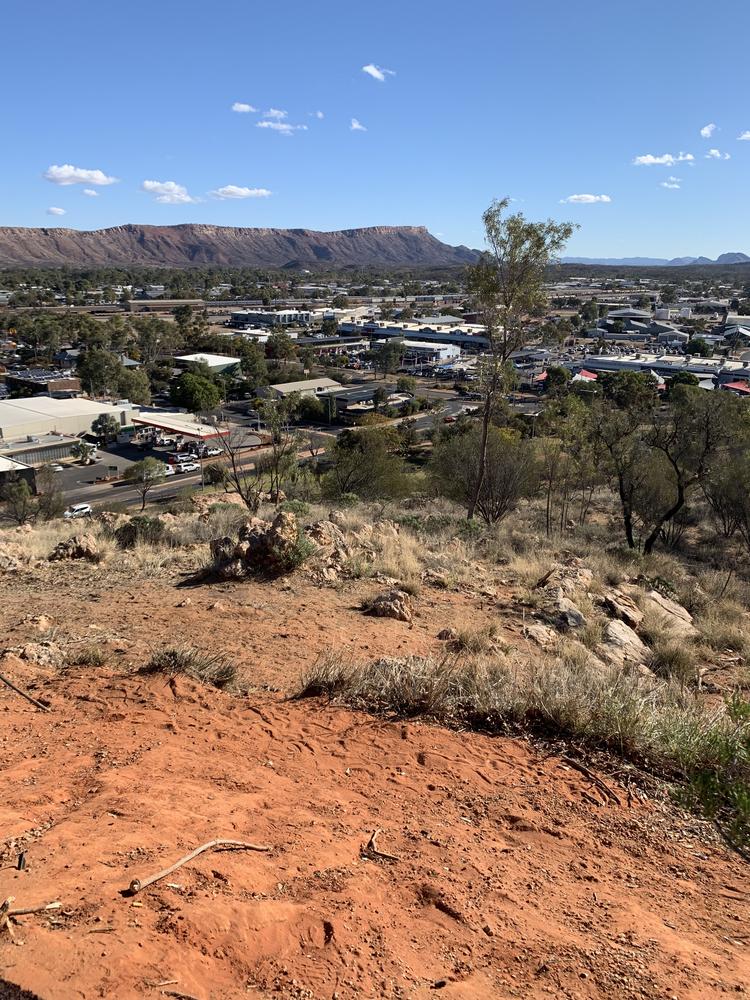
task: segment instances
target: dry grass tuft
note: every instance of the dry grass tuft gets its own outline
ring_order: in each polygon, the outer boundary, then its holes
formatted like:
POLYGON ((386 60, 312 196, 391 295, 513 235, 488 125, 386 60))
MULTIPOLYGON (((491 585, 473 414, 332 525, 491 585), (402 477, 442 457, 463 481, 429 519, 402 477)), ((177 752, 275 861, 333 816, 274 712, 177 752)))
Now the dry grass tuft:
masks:
POLYGON ((221 654, 209 654, 188 645, 164 647, 156 651, 140 672, 145 674, 164 673, 171 677, 182 674, 196 680, 222 689, 227 687, 234 682, 237 674, 237 667, 221 654))

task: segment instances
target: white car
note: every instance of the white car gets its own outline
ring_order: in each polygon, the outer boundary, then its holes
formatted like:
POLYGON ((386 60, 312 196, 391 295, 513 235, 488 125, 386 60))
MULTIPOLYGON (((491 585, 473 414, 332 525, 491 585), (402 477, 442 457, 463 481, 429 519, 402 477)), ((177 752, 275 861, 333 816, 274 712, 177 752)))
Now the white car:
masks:
POLYGON ((207 447, 204 453, 207 457, 211 457, 218 456, 222 454, 222 448, 214 446, 209 446, 211 447, 207 447))
POLYGON ((64 471, 64 466, 58 463, 48 465, 49 470, 56 473, 64 471))
POLYGON ((175 475, 175 466, 167 464, 164 464, 162 470, 162 474, 166 477, 175 475))
POLYGON ((192 472, 200 470, 200 464, 196 462, 185 461, 174 464, 175 471, 180 474, 192 472))
POLYGON ((93 512, 91 505, 86 503, 78 503, 80 504, 75 504, 65 510, 63 516, 67 519, 73 519, 91 516, 93 512))

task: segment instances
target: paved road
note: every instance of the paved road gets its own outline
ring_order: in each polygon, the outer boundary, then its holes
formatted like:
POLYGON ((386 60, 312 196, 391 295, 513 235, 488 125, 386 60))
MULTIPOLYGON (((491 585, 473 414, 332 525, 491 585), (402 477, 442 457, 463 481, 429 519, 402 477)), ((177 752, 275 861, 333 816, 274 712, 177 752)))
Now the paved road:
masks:
MULTIPOLYGON (((137 490, 125 480, 100 481, 109 474, 109 466, 117 465, 119 475, 131 464, 149 454, 165 460, 169 449, 144 453, 132 448, 128 449, 118 448, 117 452, 100 451, 100 461, 89 466, 74 465, 65 467, 64 471, 56 474, 68 504, 88 502, 93 505, 107 503, 122 503, 131 506, 140 506, 141 498, 137 490)), ((148 495, 147 504, 160 503, 176 498, 184 487, 194 488, 201 485, 201 472, 182 474, 177 474, 153 489, 148 495)), ((413 419, 417 430, 426 431, 447 416, 456 416, 465 409, 477 406, 476 402, 468 402, 455 397, 446 400, 444 405, 438 413, 426 413, 403 419, 413 419)), ((315 425, 299 427, 302 432, 312 432, 333 438, 348 428, 340 425, 322 427, 315 425)), ((251 467, 264 450, 260 449, 246 452, 241 465, 251 467)))

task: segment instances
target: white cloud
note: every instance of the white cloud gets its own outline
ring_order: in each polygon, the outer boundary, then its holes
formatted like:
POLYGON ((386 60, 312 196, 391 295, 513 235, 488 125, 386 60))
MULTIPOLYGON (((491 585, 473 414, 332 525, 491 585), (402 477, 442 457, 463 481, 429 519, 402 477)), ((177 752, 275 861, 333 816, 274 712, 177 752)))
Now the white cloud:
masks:
POLYGON ((356 118, 352 118, 350 125, 350 130, 355 131, 367 131, 367 128, 356 118))
POLYGON ((312 113, 312 116, 319 120, 320 120, 324 119, 325 115, 322 111, 318 110, 318 111, 312 113))
POLYGON ((209 193, 220 200, 235 199, 260 198, 271 196, 272 192, 264 188, 250 188, 229 184, 209 193))
POLYGON ((750 130, 746 130, 739 134, 737 138, 740 141, 750 141, 750 130))
POLYGON ((288 117, 287 111, 273 108, 263 112, 263 118, 266 119, 280 120, 285 119, 288 117))
POLYGON ((611 203, 611 197, 605 194, 598 195, 585 193, 586 194, 574 194, 562 199, 560 203, 580 204, 611 203))
POLYGON ((633 161, 633 165, 644 165, 648 166, 655 165, 662 165, 673 166, 676 162, 694 161, 694 154, 681 152, 675 155, 668 153, 656 156, 652 154, 647 154, 635 157, 633 161))
POLYGON ((395 76, 395 71, 380 67, 372 63, 362 66, 362 72, 368 75, 379 82, 385 82, 387 76, 395 76))
POLYGON ((46 211, 48 215, 57 216, 62 216, 66 214, 66 210, 62 208, 51 206, 46 211))
POLYGON ((719 150, 715 148, 711 148, 705 155, 705 158, 724 160, 727 160, 731 158, 730 153, 723 153, 719 150))
POLYGON ((293 125, 286 122, 264 120, 256 123, 256 127, 274 130, 285 135, 292 135, 295 131, 302 130, 307 130, 307 125, 293 125))
POLYGON ((85 188, 82 193, 88 197, 98 197, 100 193, 95 190, 90 188, 85 188))
POLYGON ((44 174, 44 178, 53 183, 64 186, 82 183, 100 186, 104 186, 116 183, 118 179, 107 175, 99 169, 88 169, 76 167, 70 164, 51 165, 44 174))
POLYGON ((681 179, 675 176, 670 175, 665 181, 660 182, 660 186, 667 189, 679 190, 681 186, 681 179))
POLYGON ((155 200, 161 204, 184 204, 195 203, 198 199, 191 197, 185 187, 173 181, 166 181, 162 182, 153 180, 143 180, 141 187, 143 191, 156 195, 155 200))
POLYGON ((251 105, 246 103, 240 102, 234 102, 231 107, 231 111, 238 113, 252 113, 258 110, 251 105))
POLYGON ((709 123, 700 129, 700 136, 707 139, 710 138, 717 127, 715 123, 709 123))

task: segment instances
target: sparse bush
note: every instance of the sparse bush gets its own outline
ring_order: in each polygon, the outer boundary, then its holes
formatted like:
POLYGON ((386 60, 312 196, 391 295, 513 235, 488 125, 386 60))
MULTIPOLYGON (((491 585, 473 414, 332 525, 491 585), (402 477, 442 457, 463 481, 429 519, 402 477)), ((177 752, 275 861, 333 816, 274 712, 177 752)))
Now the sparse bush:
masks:
POLYGON ((673 639, 659 639, 654 644, 649 663, 650 667, 658 676, 685 684, 695 682, 697 675, 697 660, 694 648, 686 642, 673 639))
POLYGON ((156 651, 148 662, 140 671, 145 674, 164 673, 171 677, 182 674, 200 682, 224 689, 236 679, 237 670, 235 665, 221 654, 209 654, 189 645, 164 647, 156 651))
POLYGON ((451 646, 457 652, 469 653, 474 655, 491 651, 497 648, 500 631, 497 625, 493 623, 483 628, 460 630, 456 639, 452 641, 451 646))
POLYGON ((102 667, 106 662, 106 655, 104 651, 101 647, 94 645, 86 645, 67 657, 67 661, 70 665, 77 666, 102 667))
POLYGON ((146 516, 133 517, 128 523, 116 529, 115 536, 118 545, 124 549, 132 549, 138 544, 156 546, 169 543, 169 534, 163 522, 157 518, 146 516))
POLYGON ((701 634, 703 641, 715 651, 722 652, 729 650, 743 654, 750 652, 750 622, 742 609, 729 602, 722 602, 722 604, 696 619, 695 623, 701 634))
POLYGON ((299 517, 305 516, 309 514, 310 510, 309 504, 299 499, 290 499, 292 500, 287 500, 280 504, 278 510, 292 513, 299 517))

